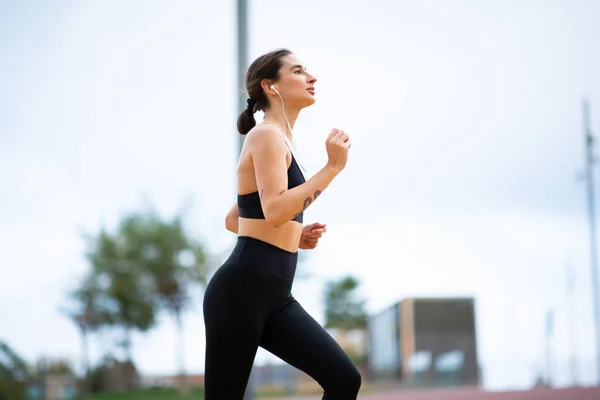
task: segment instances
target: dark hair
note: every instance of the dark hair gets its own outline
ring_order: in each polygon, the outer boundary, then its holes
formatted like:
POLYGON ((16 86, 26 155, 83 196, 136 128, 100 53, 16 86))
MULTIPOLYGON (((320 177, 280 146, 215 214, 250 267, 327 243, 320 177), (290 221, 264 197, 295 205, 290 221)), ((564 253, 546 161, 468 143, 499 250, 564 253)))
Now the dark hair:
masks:
POLYGON ((240 134, 245 135, 257 124, 253 114, 257 111, 265 110, 268 106, 268 102, 267 97, 261 86, 261 81, 267 79, 276 82, 279 78, 279 70, 282 65, 281 59, 286 56, 292 54, 291 50, 283 49, 278 49, 262 55, 252 62, 248 69, 246 76, 246 89, 249 99, 249 105, 239 115, 237 121, 237 128, 240 134))

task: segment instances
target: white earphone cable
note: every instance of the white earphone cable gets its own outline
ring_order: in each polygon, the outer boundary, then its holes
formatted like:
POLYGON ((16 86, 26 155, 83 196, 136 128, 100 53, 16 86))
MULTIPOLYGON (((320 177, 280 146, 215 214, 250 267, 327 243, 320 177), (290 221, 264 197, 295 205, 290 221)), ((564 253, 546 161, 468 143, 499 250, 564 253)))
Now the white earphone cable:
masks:
POLYGON ((298 164, 306 181, 307 171, 302 158, 297 150, 295 145, 293 142, 293 137, 292 130, 286 115, 284 103, 283 98, 274 86, 272 86, 273 90, 277 93, 281 101, 283 114, 292 139, 288 141, 287 135, 284 135, 284 138, 289 149, 293 156, 295 157, 298 164))

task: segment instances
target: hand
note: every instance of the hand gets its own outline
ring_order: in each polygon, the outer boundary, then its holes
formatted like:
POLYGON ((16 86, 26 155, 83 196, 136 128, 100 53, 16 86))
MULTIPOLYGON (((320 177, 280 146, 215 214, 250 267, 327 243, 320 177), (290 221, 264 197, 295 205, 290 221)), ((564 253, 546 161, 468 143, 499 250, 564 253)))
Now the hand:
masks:
POLYGON ((299 248, 305 250, 314 249, 317 245, 320 238, 322 234, 326 232, 326 225, 321 223, 312 223, 314 224, 307 225, 303 227, 302 233, 299 244, 299 248))
POLYGON ((328 156, 328 165, 334 168, 338 171, 340 171, 345 168, 348 157, 348 151, 351 146, 351 143, 347 134, 343 131, 334 128, 327 137, 326 142, 326 148, 328 156))

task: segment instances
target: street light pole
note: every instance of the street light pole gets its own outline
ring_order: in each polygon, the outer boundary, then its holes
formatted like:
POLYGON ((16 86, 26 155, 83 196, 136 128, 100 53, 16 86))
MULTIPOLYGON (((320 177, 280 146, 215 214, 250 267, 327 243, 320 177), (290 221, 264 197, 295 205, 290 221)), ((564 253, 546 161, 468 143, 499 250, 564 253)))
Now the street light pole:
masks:
MULTIPOLYGON (((237 54, 236 83, 237 113, 240 113, 246 106, 245 79, 245 71, 247 67, 248 61, 248 0, 237 0, 237 54)), ((250 376, 244 395, 243 400, 255 400, 253 378, 250 376)), ((236 132, 238 139, 238 155, 240 154, 244 143, 244 136, 236 132)))
POLYGON ((586 171, 585 175, 587 186, 588 214, 589 222, 590 256, 593 307, 594 319, 597 378, 598 383, 600 384, 600 303, 598 292, 598 278, 596 246, 595 206, 593 173, 594 161, 593 148, 594 142, 594 138, 591 132, 589 117, 589 105, 587 99, 583 99, 583 121, 585 145, 585 151, 586 171))
MULTIPOLYGON (((248 58, 248 24, 247 11, 248 9, 247 0, 237 0, 237 59, 236 80, 237 84, 236 88, 237 108, 237 113, 241 112, 246 107, 245 82, 245 69, 247 68, 248 58)), ((240 153, 244 142, 244 136, 237 133, 239 139, 238 146, 238 154, 240 153)))

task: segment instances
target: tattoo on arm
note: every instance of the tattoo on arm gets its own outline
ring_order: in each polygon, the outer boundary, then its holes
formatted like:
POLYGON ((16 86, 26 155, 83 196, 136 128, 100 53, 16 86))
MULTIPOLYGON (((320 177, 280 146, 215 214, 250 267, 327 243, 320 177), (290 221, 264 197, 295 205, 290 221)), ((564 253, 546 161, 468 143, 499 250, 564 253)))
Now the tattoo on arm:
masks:
POLYGON ((308 207, 312 202, 312 201, 311 197, 308 197, 304 200, 304 204, 303 209, 302 211, 306 210, 308 207))
POLYGON ((323 191, 319 190, 316 190, 313 196, 314 198, 314 199, 310 197, 305 198, 303 208, 296 216, 305 211, 310 205, 313 201, 317 199, 317 198, 321 193, 323 191))

